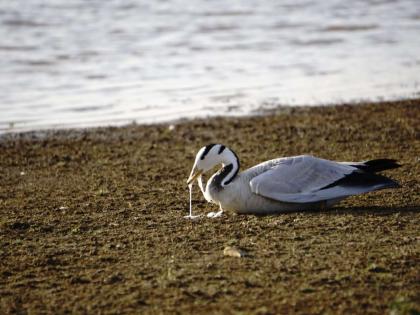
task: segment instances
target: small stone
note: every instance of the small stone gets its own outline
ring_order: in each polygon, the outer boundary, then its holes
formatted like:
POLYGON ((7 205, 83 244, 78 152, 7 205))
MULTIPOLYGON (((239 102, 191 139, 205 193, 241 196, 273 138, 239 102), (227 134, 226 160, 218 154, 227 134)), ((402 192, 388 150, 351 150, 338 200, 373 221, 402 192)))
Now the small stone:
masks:
POLYGON ((385 268, 381 266, 377 265, 374 263, 373 263, 368 266, 368 270, 369 272, 380 273, 385 273, 389 271, 385 268))
POLYGON ((300 289, 300 292, 305 293, 313 293, 317 291, 313 288, 311 287, 310 287, 304 287, 300 289))
POLYGON ((10 228, 14 230, 26 230, 30 228, 30 224, 26 222, 15 222, 11 224, 10 223, 10 228))
POLYGON ((84 277, 76 276, 70 279, 70 281, 71 284, 85 284, 90 283, 90 280, 84 277))
POLYGON ((105 279, 104 280, 103 282, 106 284, 116 284, 114 283, 120 282, 124 280, 124 277, 120 274, 114 274, 116 275, 112 275, 105 279))
POLYGON ((223 252, 224 256, 237 257, 239 258, 244 257, 246 256, 246 252, 237 248, 229 246, 228 246, 224 248, 223 252))

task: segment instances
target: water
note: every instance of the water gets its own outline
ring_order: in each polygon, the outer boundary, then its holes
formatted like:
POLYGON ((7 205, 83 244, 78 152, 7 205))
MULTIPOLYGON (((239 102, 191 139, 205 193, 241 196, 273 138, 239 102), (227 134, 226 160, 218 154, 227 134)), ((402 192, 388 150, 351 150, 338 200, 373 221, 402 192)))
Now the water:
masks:
POLYGON ((360 100, 390 99, 419 96, 420 70, 420 0, 306 1, 284 0, 235 1, 203 0, 191 1, 169 0, 165 1, 33 0, 0 1, 0 132, 62 127, 78 127, 129 123, 135 121, 139 123, 166 121, 183 117, 251 113, 257 109, 277 105, 308 105, 360 100))

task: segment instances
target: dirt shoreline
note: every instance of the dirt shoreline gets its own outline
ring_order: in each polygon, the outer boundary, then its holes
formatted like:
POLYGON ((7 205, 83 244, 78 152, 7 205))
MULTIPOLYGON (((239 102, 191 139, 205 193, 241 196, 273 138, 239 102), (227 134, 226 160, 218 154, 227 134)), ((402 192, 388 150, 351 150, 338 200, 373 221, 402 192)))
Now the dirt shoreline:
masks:
MULTIPOLYGON (((61 314, 65 313, 106 314, 193 314, 202 313, 223 314, 388 314, 417 314, 420 310, 420 99, 385 103, 306 108, 274 111, 265 116, 204 119, 168 124, 4 135, 0 138, 0 314, 61 314), (384 173, 400 182, 403 188, 382 191, 348 199, 332 210, 303 212, 259 217, 228 213, 218 220, 204 219, 192 222, 182 218, 188 212, 188 192, 185 183, 197 150, 207 143, 223 143, 236 151, 244 169, 269 158, 307 153, 336 160, 361 160, 385 157, 398 159, 403 167, 384 173), (238 246, 250 255, 242 258, 222 256, 225 246, 238 246)), ((194 211, 201 214, 216 210, 194 189, 194 211)))

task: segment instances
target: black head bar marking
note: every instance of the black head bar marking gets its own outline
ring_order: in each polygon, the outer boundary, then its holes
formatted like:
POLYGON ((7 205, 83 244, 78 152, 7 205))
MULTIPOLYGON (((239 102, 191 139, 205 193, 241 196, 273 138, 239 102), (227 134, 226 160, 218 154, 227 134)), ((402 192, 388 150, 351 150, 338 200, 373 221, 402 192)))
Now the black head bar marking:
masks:
POLYGON ((213 147, 214 146, 217 144, 210 144, 206 146, 205 149, 200 158, 200 160, 204 160, 205 157, 213 147))

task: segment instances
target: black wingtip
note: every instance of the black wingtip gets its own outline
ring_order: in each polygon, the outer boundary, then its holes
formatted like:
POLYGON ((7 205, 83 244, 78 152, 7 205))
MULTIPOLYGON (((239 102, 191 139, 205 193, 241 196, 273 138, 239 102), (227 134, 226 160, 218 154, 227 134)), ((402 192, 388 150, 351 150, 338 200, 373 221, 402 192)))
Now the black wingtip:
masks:
POLYGON ((320 189, 322 190, 327 189, 337 186, 348 187, 372 187, 371 191, 380 189, 393 188, 397 188, 401 187, 397 182, 389 178, 382 175, 376 174, 372 172, 359 171, 355 171, 342 178, 320 189))
POLYGON ((392 181, 387 188, 401 188, 402 186, 397 182, 393 180, 390 181, 392 181))
POLYGON ((364 162, 362 163, 364 164, 354 165, 354 166, 364 171, 372 173, 380 172, 385 170, 398 168, 402 166, 402 165, 397 163, 397 160, 393 159, 373 159, 375 160, 371 160, 364 162))

